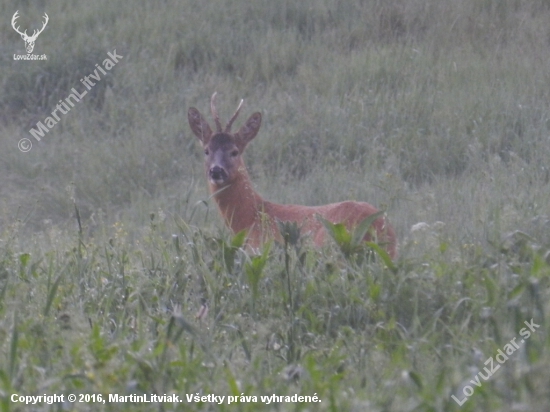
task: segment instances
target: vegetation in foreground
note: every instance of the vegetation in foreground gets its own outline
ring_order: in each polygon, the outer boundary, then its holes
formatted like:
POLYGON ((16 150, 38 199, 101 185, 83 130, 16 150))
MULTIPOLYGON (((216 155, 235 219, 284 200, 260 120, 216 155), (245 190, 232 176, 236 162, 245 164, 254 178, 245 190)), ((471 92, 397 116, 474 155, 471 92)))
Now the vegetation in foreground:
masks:
MULTIPOLYGON (((154 1, 138 5, 105 1, 68 3, 56 1, 21 6, 19 23, 30 28, 46 11, 51 19, 35 45, 35 53, 48 53, 47 62, 12 61, 13 53, 24 53, 22 39, 4 22, 5 39, 0 46, 1 77, 0 110, 0 410, 213 410, 488 411, 549 410, 550 335, 548 331, 550 258, 548 71, 549 7, 546 1, 349 1, 154 1), (244 96, 244 112, 261 111, 265 122, 246 159, 259 192, 271 201, 318 205, 347 199, 366 200, 386 210, 401 239, 400 258, 392 263, 370 245, 360 245, 339 229, 333 229, 336 240, 320 251, 296 236, 296 227, 285 225, 287 244, 270 244, 253 256, 241 251, 242 236, 229 236, 206 194, 200 151, 185 122, 189 105, 206 112, 210 94, 219 91, 222 117, 244 96), (125 57, 60 121, 27 154, 17 150, 17 142, 42 120, 113 50, 125 57), (85 403, 25 406, 10 401, 12 395, 68 394, 135 394, 180 395, 181 404, 85 403), (185 394, 245 397, 317 395, 321 403, 188 403, 185 394), (499 350, 508 356, 490 378, 484 368, 503 360, 499 350), (528 338, 520 331, 534 325, 528 338)), ((1 15, 10 16, 17 10, 1 2, 1 15)))
MULTIPOLYGON (((543 410, 547 405, 549 335, 547 329, 549 264, 542 258, 542 244, 518 231, 490 254, 474 245, 463 245, 460 256, 453 256, 452 246, 426 227, 415 242, 434 241, 431 252, 385 265, 383 252, 377 259, 366 259, 369 248, 351 248, 344 242, 318 251, 296 236, 296 227, 285 225, 286 244, 265 246, 261 254, 251 256, 242 251, 243 235, 231 238, 211 236, 182 222, 161 222, 155 215, 139 242, 132 244, 122 224, 114 226, 109 240, 99 241, 75 235, 71 246, 45 252, 15 253, 9 248, 2 250, 1 275, 3 365, 0 371, 4 410, 26 409, 10 402, 10 394, 100 394, 107 400, 109 395, 174 394, 183 398, 185 410, 314 410, 458 410, 452 395, 463 402, 465 384, 475 392, 462 406, 462 410, 543 410), (492 377, 487 372, 496 368, 485 361, 496 356, 525 327, 525 321, 539 325, 492 377), (278 403, 266 405, 261 396, 318 396, 321 404, 278 403), (206 402, 187 402, 186 395, 236 396, 239 406, 206 402), (488 378, 475 387, 472 381, 480 371, 488 378), (169 237, 166 230, 175 224, 179 233, 169 237)), ((99 410, 169 410, 183 408, 169 403, 159 405, 105 403, 99 410)), ((95 403, 64 405, 71 410, 98 409, 95 403)), ((48 410, 47 406, 31 407, 35 410, 48 410)))

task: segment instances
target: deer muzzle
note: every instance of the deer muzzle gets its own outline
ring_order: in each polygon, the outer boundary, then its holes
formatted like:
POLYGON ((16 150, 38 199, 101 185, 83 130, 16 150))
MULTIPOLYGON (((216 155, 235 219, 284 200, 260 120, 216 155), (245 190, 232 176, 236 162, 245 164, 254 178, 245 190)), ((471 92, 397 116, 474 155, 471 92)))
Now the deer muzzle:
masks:
POLYGON ((225 182, 228 177, 227 173, 222 167, 218 166, 213 166, 209 171, 209 177, 212 183, 219 185, 225 182))

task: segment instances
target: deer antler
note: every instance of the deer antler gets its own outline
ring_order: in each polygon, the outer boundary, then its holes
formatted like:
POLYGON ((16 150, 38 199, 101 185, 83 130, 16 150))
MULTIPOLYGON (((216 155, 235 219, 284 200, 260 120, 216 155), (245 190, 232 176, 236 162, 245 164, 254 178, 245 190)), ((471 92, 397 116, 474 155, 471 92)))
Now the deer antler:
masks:
POLYGON ((215 99, 217 92, 214 92, 211 98, 211 111, 214 118, 216 124, 217 132, 220 133, 222 132, 222 127, 220 122, 219 115, 215 106, 215 99))
POLYGON ((47 14, 45 13, 43 17, 44 17, 45 20, 41 29, 39 30, 35 30, 34 29, 33 34, 31 37, 32 40, 35 40, 38 36, 45 28, 49 20, 49 18, 47 14))
POLYGON ((242 106, 244 101, 242 98, 234 114, 227 124, 225 129, 225 133, 229 133, 231 128, 232 124, 237 117, 242 106))
MULTIPOLYGON (((218 92, 214 92, 211 98, 211 111, 215 121, 217 129, 217 133, 222 133, 222 126, 220 120, 219 115, 215 106, 215 99, 218 92)), ((234 114, 231 118, 227 124, 225 128, 224 133, 229 133, 233 123, 237 117, 244 102, 242 98, 234 114)))
POLYGON ((36 39, 40 33, 44 30, 49 20, 49 16, 45 13, 43 17, 44 17, 45 20, 41 29, 39 30, 34 30, 32 36, 28 36, 25 29, 24 33, 20 31, 19 26, 16 27, 16 21, 19 17, 18 12, 19 14, 18 9, 14 15, 13 14, 12 21, 12 26, 16 32, 20 34, 24 39, 32 41, 36 40, 36 39))
POLYGON ((16 32, 22 36, 27 36, 26 31, 26 29, 24 33, 19 30, 19 29, 20 28, 15 26, 17 18, 19 17, 18 14, 18 9, 13 16, 12 21, 12 26, 16 32))

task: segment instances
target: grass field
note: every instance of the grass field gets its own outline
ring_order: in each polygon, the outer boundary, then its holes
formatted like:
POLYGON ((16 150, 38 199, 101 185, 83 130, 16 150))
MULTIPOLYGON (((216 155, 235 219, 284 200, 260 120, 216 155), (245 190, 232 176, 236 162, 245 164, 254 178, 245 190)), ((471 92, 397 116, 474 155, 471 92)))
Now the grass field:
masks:
POLYGON ((0 1, 0 335, 0 410, 322 411, 550 411, 550 289, 550 3, 546 0, 379 0, 323 1, 159 0, 145 2, 54 0, 33 2, 0 1), (246 99, 240 122, 258 110, 264 122, 258 136, 248 147, 245 159, 258 192, 273 202, 316 205, 349 199, 369 202, 386 211, 399 236, 400 256, 393 264, 379 257, 367 260, 368 246, 356 245, 353 253, 333 241, 320 251, 307 239, 288 238, 286 244, 268 244, 257 256, 242 251, 242 238, 227 232, 208 193, 200 148, 186 121, 190 105, 208 114, 211 93, 216 91, 222 120, 228 118, 241 98, 246 99), (39 29, 45 11, 50 19, 32 53, 48 55, 45 61, 15 61, 13 54, 25 54, 25 44, 9 23, 17 9, 22 30, 39 29), (39 141, 28 132, 46 119, 74 90, 88 92, 39 141), (182 403, 110 402, 112 395, 178 395, 182 403), (87 89, 82 81, 115 52, 122 58, 87 89), (23 405, 18 396, 65 395, 64 403, 23 405), (25 154, 17 148, 20 139, 28 139, 33 148, 25 154), (297 394, 320 402, 295 402, 297 394), (212 398, 186 397, 226 396, 219 406, 212 398), (68 402, 69 393, 86 402, 68 402))

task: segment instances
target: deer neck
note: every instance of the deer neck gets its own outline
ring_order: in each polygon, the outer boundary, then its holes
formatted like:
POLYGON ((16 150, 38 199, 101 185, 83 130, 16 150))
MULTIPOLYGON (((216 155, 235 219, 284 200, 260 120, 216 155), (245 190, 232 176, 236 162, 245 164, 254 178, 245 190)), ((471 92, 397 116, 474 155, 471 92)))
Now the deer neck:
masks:
POLYGON ((257 222, 260 217, 259 213, 263 207, 264 201, 259 194, 255 192, 245 166, 244 165, 239 168, 237 176, 231 184, 221 189, 214 185, 210 184, 210 190, 227 225, 236 233, 244 229, 249 229, 257 222))

